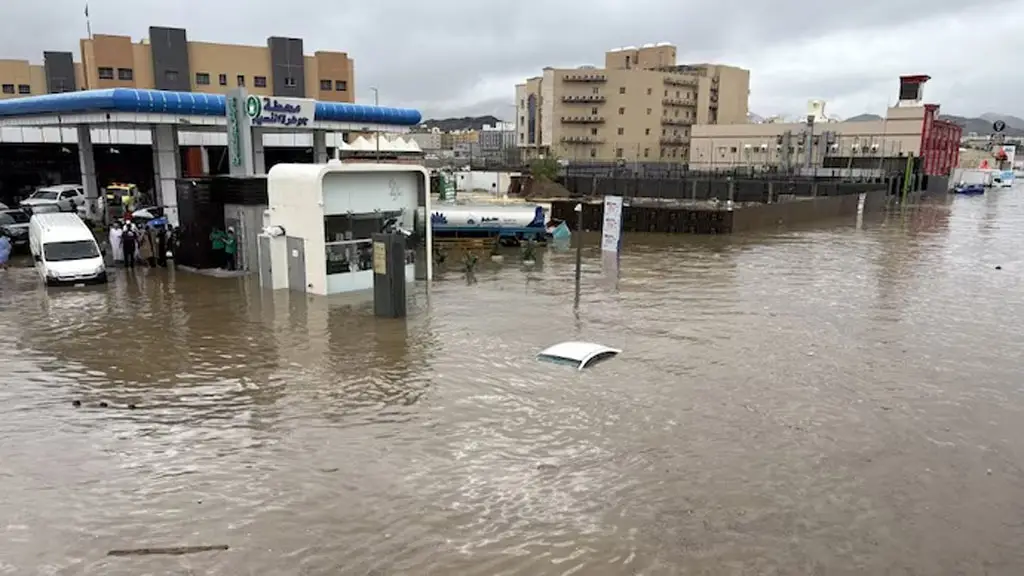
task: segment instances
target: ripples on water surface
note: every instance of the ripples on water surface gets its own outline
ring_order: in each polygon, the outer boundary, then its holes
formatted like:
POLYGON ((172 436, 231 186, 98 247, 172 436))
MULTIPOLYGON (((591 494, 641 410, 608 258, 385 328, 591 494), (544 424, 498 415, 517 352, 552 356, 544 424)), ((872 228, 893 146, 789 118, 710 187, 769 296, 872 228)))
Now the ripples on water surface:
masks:
POLYGON ((573 254, 547 254, 544 266, 534 271, 483 268, 471 287, 454 272, 417 295, 408 322, 375 320, 366 305, 263 293, 251 282, 142 271, 97 290, 43 291, 28 268, 0 275, 0 574, 220 574, 481 574, 1024 574, 1024 426, 1020 351, 1024 338, 1024 190, 919 206, 906 214, 759 236, 729 238, 629 237, 616 283, 593 251, 587 255, 581 319, 571 314, 573 254), (624 348, 625 354, 582 374, 531 359, 546 344, 578 337, 624 348), (222 543, 231 550, 179 557, 105 557, 108 549, 222 543))

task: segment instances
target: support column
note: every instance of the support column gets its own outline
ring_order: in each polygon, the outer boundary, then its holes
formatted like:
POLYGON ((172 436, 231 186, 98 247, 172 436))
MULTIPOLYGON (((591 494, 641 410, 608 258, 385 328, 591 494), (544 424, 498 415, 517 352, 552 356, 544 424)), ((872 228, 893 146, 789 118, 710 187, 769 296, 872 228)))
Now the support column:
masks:
POLYGON ((77 137, 82 185, 85 193, 88 213, 94 219, 101 214, 99 207, 99 192, 95 166, 93 146, 91 139, 91 131, 89 125, 77 125, 77 137))
POLYGON ((170 224, 176 226, 180 224, 178 217, 176 189, 176 181, 180 176, 178 141, 178 133, 176 125, 158 124, 151 127, 154 160, 155 182, 154 199, 158 205, 164 207, 165 214, 170 224))
POLYGON ((313 130, 313 162, 317 164, 322 164, 327 163, 328 159, 326 140, 326 131, 322 130, 313 130))
POLYGON ((210 175, 210 162, 209 149, 205 146, 200 146, 200 155, 202 170, 202 175, 210 175))
POLYGON ((253 162, 254 174, 259 175, 266 175, 266 169, 263 134, 265 133, 263 129, 254 127, 252 130, 252 142, 253 162))

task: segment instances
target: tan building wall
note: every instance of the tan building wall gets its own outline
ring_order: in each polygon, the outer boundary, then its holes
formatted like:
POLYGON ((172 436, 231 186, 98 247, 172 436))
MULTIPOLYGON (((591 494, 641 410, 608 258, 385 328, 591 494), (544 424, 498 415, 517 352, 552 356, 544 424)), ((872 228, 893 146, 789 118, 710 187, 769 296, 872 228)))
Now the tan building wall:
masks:
MULTIPOLYGON (((790 159, 791 164, 802 164, 804 160, 804 137, 800 135, 806 130, 806 125, 801 123, 740 124, 696 125, 692 129, 689 163, 690 167, 696 169, 713 169, 746 166, 778 166, 784 163, 783 136, 788 132, 792 134, 790 145, 793 149, 790 159)), ((885 119, 877 121, 815 123, 813 132, 820 137, 829 131, 835 135, 834 143, 827 148, 829 155, 847 157, 892 157, 911 153, 919 154, 924 115, 924 107, 889 108, 885 119)), ((812 158, 818 160, 821 156, 817 150, 812 158)))
MULTIPOLYGON (((188 47, 191 89, 196 92, 211 93, 225 93, 243 83, 249 92, 260 95, 273 95, 270 54, 267 46, 250 46, 190 41, 188 47)), ((96 34, 90 39, 80 39, 81 62, 75 62, 77 86, 82 90, 123 87, 151 89, 155 87, 151 47, 147 39, 133 43, 129 36, 96 34)), ((354 102, 354 61, 344 52, 319 51, 305 58, 306 97, 325 101, 354 102)), ((24 96, 24 86, 33 95, 46 94, 45 72, 42 66, 19 60, 0 60, 0 87, 5 84, 13 86, 13 93, 0 92, 0 99, 24 96)))
POLYGON ((739 68, 717 65, 679 66, 675 64, 676 48, 667 44, 612 50, 605 54, 605 68, 545 69, 543 75, 516 86, 516 141, 526 156, 550 155, 576 161, 653 161, 684 162, 688 159, 691 126, 700 122, 738 122, 747 120, 747 100, 749 93, 749 72, 739 68), (533 112, 534 142, 530 141, 530 97, 537 103, 533 112))
POLYGON ((0 60, 0 100, 42 94, 46 93, 45 73, 41 65, 33 65, 24 60, 0 60))

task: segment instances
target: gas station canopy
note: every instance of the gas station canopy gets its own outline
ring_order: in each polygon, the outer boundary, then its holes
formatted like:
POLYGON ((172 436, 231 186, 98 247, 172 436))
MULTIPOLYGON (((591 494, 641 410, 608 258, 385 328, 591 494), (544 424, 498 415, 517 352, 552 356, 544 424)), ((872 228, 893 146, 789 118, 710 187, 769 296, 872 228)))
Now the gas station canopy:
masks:
MULTIPOLYGON (((223 130, 227 125, 225 96, 218 94, 116 88, 34 96, 0 101, 0 126, 60 126, 92 124, 173 124, 188 130, 223 130)), ((316 101, 312 122, 294 129, 298 131, 318 130, 333 131, 393 131, 402 132, 421 121, 420 113, 413 109, 370 106, 349 103, 316 101)), ((257 96, 266 101, 272 102, 278 98, 257 96)))

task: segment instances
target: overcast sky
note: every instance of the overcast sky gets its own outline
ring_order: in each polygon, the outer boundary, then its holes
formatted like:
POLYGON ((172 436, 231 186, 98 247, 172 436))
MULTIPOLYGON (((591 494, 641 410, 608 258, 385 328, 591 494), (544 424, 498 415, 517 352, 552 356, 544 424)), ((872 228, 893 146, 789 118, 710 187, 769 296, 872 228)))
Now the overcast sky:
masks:
MULTIPOLYGON (((944 113, 974 116, 993 111, 1024 116, 1024 81, 1019 58, 1024 52, 1024 1, 980 0, 771 0, 723 0, 700 2, 681 0, 520 0, 513 2, 454 0, 315 0, 302 2, 291 0, 92 0, 89 5, 93 33, 126 34, 137 40, 145 36, 150 25, 185 27, 191 40, 265 45, 268 35, 303 37, 307 54, 319 49, 345 51, 355 60, 357 99, 372 102, 371 86, 379 86, 381 104, 416 107, 427 117, 488 113, 511 119, 514 84, 539 73, 543 66, 602 65, 604 52, 613 47, 667 41, 677 45, 679 62, 719 62, 751 69, 751 110, 761 115, 802 113, 809 98, 826 99, 827 113, 847 117, 862 113, 881 114, 896 95, 899 74, 929 74, 934 78, 925 88, 926 100, 941 103, 944 113)), ((72 50, 79 60, 78 41, 86 32, 83 0, 0 0, 0 58, 28 59, 41 64, 43 50, 72 50)))

